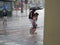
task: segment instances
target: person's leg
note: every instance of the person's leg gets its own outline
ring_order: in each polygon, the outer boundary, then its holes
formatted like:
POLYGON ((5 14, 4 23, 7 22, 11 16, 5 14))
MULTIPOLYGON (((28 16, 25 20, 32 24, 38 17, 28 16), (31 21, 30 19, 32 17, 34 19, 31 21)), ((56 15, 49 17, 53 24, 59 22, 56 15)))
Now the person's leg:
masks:
POLYGON ((33 26, 30 30, 30 34, 35 34, 36 28, 33 28, 33 26))
POLYGON ((36 17, 36 21, 35 22, 37 28, 37 23, 38 17, 36 17))
POLYGON ((35 29, 37 25, 36 22, 36 16, 33 20, 33 26, 35 29))
POLYGON ((4 16, 3 18, 3 25, 4 23, 4 16))

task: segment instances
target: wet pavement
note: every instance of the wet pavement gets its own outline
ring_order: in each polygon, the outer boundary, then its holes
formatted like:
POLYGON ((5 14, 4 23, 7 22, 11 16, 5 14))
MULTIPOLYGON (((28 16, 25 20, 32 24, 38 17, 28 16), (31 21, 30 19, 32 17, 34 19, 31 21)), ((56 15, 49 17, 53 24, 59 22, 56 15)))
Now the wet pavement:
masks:
MULTIPOLYGON (((44 32, 43 34, 44 30, 44 10, 38 11, 39 15, 40 14, 38 18, 37 25, 38 23, 38 26, 36 30, 37 34, 35 34, 31 35, 30 33, 30 29, 32 25, 31 24, 28 18, 28 14, 27 16, 18 16, 20 15, 17 16, 14 14, 16 16, 8 17, 6 22, 4 23, 6 24, 3 24, 3 20, 1 18, 0 21, 0 45, 43 45, 43 36, 44 32)), ((21 13, 21 15, 22 15, 22 14, 21 13)), ((26 14, 25 13, 25 15, 26 15, 26 14)))

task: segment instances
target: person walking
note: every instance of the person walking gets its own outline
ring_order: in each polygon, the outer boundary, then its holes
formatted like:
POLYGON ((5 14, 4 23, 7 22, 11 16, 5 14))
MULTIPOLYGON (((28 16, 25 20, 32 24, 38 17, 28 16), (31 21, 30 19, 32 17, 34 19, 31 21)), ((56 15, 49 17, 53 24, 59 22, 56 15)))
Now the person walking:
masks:
POLYGON ((36 25, 37 19, 39 14, 34 12, 37 10, 33 9, 29 14, 29 18, 33 27, 30 29, 30 34, 35 34, 36 29, 37 25, 37 23, 36 25))
POLYGON ((2 8, 3 8, 2 10, 3 20, 3 25, 5 21, 6 23, 7 21, 7 7, 5 3, 2 8))

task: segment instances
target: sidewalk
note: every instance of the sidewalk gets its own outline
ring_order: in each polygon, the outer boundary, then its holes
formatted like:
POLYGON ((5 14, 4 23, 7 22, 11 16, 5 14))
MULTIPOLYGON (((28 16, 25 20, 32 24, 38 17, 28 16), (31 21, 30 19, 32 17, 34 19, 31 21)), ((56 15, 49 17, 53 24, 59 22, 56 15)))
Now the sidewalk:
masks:
MULTIPOLYGON (((7 20, 7 25, 5 25, 5 30, 4 30, 6 34, 3 35, 0 35, 0 44, 4 44, 4 45, 43 45, 43 30, 44 30, 44 26, 43 25, 44 24, 43 20, 45 19, 43 18, 44 16, 43 15, 44 13, 43 12, 40 12, 41 15, 39 16, 37 24, 38 23, 39 28, 37 28, 36 32, 38 33, 34 35, 31 35, 29 31, 30 31, 30 28, 31 28, 31 24, 28 18, 28 16, 14 16, 14 15, 11 18, 7 18, 8 20, 7 20)), ((4 29, 3 27, 3 25, 1 21, 4 21, 2 20, 0 21, 0 23, 1 24, 0 27, 2 27, 0 28, 1 30, 4 29), (1 28, 3 28, 1 29, 1 28)), ((17 15, 15 14, 15 15, 17 15)))

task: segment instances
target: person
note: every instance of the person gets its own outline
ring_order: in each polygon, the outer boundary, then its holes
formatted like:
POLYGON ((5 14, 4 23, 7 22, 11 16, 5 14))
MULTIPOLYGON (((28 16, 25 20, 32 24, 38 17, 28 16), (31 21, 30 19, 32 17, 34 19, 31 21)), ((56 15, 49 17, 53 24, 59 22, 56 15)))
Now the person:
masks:
POLYGON ((34 12, 33 21, 33 27, 36 28, 37 26, 36 21, 37 23, 38 15, 40 15, 36 12, 35 14, 34 12))
POLYGON ((34 8, 31 12, 30 10, 29 17, 29 18, 31 22, 33 27, 33 17, 36 10, 34 8))
POLYGON ((31 32, 29 33, 36 34, 38 33, 35 32, 37 27, 36 21, 37 23, 38 16, 39 14, 38 13, 34 13, 33 20, 33 27, 31 28, 31 32))
POLYGON ((5 5, 3 5, 2 9, 3 7, 2 11, 3 19, 3 25, 6 20, 7 22, 7 6, 5 5))
POLYGON ((30 34, 35 34, 36 29, 37 25, 36 23, 38 18, 38 14, 39 15, 37 12, 35 13, 36 10, 34 8, 29 14, 29 18, 31 22, 33 27, 30 29, 30 34))
POLYGON ((29 17, 29 19, 33 27, 30 29, 30 34, 34 34, 34 33, 36 29, 34 27, 34 23, 33 18, 35 14, 34 14, 36 10, 34 8, 31 12, 30 10, 29 17))

